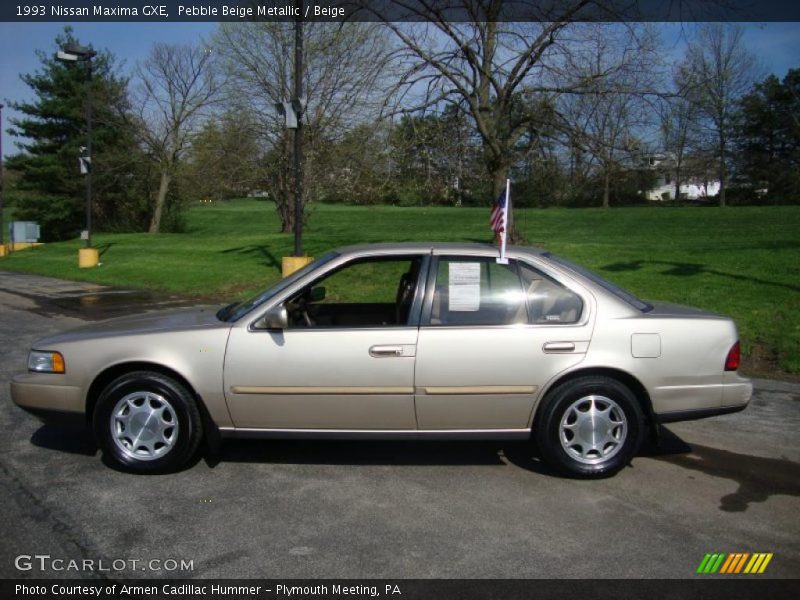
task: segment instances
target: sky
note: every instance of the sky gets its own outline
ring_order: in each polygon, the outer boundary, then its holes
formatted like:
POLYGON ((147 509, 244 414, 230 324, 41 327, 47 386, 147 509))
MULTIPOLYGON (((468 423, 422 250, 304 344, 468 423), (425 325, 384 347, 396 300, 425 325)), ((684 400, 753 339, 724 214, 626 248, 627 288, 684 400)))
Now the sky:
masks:
MULTIPOLYGON (((3 110, 3 154, 7 156, 17 151, 14 141, 6 132, 9 117, 15 114, 7 102, 31 99, 31 92, 20 79, 20 74, 34 72, 39 66, 36 50, 55 52, 54 39, 64 28, 65 23, 15 23, 1 22, 0 27, 0 103, 7 105, 3 110)), ((76 36, 84 43, 90 43, 96 48, 108 48, 122 63, 124 71, 129 72, 138 61, 145 58, 151 46, 156 42, 189 43, 211 35, 216 28, 216 23, 76 23, 72 24, 76 36)), ((745 40, 748 47, 762 62, 766 71, 781 77, 792 67, 800 67, 800 23, 746 23, 745 28, 745 40)), ((669 53, 677 58, 681 56, 686 42, 686 29, 678 23, 657 24, 669 53)))

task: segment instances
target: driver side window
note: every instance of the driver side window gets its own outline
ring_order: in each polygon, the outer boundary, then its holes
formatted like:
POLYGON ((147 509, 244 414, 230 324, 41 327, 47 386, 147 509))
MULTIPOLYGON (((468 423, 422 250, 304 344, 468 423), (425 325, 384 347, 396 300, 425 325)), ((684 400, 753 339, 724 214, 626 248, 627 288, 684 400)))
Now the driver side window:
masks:
POLYGON ((302 290, 286 301, 290 329, 315 328, 346 328, 404 326, 408 324, 411 307, 415 294, 422 261, 421 255, 400 259, 394 256, 390 259, 372 258, 352 261, 306 286, 302 290))

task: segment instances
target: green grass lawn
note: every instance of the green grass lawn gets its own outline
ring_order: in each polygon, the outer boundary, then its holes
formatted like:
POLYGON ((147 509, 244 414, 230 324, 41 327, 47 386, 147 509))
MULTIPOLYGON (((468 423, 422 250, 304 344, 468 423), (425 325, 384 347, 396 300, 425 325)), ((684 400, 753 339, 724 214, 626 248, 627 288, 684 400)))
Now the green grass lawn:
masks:
MULTIPOLYGON (((800 374, 800 207, 694 208, 650 208, 518 210, 515 214, 517 225, 527 240, 588 266, 644 298, 689 304, 733 316, 739 324, 745 353, 745 365, 751 372, 800 374)), ((78 241, 50 244, 0 260, 0 268, 129 287, 136 287, 220 299, 236 299, 261 289, 280 278, 280 257, 292 253, 293 237, 277 233, 278 223, 272 204, 252 199, 193 206, 188 215, 188 232, 181 234, 96 234, 93 241, 102 253, 98 269, 77 269, 78 241)), ((306 252, 316 256, 336 246, 365 242, 428 240, 439 241, 489 241, 488 208, 415 208, 314 205, 304 235, 306 252)))

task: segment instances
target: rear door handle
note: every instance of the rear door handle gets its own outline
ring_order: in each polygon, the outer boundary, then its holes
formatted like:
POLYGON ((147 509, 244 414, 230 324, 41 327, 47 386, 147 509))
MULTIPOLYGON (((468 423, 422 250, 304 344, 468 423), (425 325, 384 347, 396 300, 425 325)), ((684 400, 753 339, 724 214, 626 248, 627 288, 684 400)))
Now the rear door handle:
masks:
POLYGON ((546 353, 564 353, 573 352, 575 349, 575 343, 571 342, 546 342, 543 347, 543 351, 546 353))
POLYGON ((370 347, 369 352, 371 356, 376 358, 395 357, 403 356, 403 346, 399 345, 377 345, 370 347))

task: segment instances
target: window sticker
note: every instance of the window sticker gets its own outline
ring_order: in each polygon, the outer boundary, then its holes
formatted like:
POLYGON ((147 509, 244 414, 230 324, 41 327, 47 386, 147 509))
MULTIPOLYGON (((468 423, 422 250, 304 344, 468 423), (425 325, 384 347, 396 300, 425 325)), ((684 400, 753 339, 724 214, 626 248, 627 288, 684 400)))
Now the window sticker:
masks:
POLYGON ((480 310, 480 263, 449 263, 449 310, 455 312, 472 312, 480 310))

